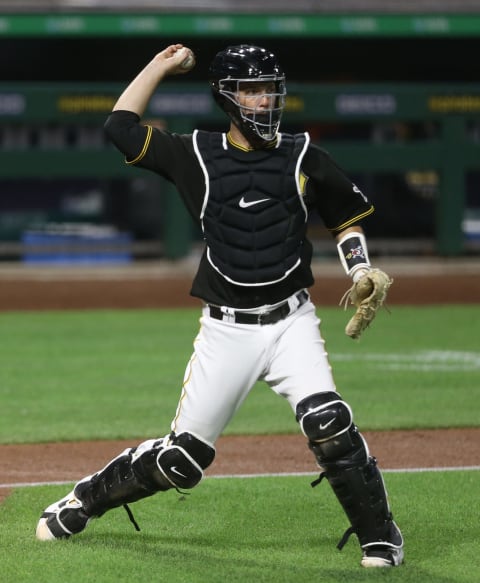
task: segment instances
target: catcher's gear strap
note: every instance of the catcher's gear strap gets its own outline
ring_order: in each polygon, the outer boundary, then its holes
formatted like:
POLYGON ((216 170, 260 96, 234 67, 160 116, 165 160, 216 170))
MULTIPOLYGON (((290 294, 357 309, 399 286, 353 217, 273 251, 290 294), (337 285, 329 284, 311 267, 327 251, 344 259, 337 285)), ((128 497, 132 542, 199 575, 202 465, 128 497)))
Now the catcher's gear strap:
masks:
POLYGON ((366 239, 363 233, 349 232, 341 238, 337 245, 339 256, 343 267, 347 275, 351 276, 355 279, 354 275, 361 270, 368 270, 370 267, 370 262, 368 254, 366 239))

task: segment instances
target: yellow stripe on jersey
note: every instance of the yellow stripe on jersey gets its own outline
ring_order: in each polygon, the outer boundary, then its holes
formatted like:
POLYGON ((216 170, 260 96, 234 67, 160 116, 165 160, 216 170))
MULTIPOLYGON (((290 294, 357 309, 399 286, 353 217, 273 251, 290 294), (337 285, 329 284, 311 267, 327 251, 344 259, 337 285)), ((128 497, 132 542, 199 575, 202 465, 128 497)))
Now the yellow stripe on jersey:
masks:
POLYGON ((126 158, 125 162, 130 165, 138 163, 145 155, 151 140, 153 129, 151 126, 148 125, 144 127, 148 128, 147 129, 147 133, 145 141, 142 149, 140 153, 137 157, 132 160, 127 160, 126 158))
MULTIPOLYGON (((227 141, 233 146, 238 149, 246 152, 253 151, 256 149, 252 147, 246 147, 241 145, 234 140, 229 131, 227 134, 227 141)), ((266 143, 264 147, 267 149, 271 148, 275 148, 277 144, 277 140, 275 137, 275 139, 268 143, 266 143)))
POLYGON ((360 221, 374 212, 374 206, 372 205, 367 211, 350 219, 344 223, 334 228, 329 228, 328 230, 334 233, 340 232, 344 230, 350 226, 360 221))

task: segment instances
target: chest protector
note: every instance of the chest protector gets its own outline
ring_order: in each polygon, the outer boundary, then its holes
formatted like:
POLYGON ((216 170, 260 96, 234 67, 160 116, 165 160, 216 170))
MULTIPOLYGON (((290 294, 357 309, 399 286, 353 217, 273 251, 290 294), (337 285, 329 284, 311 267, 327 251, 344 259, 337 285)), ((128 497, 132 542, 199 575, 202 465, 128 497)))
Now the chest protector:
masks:
POLYGON ((309 134, 288 135, 280 134, 277 146, 267 150, 244 151, 227 144, 226 134, 196 131, 193 136, 195 151, 205 176, 206 187, 201 216, 202 229, 207 246, 207 256, 211 265, 229 282, 244 286, 258 286, 276 283, 286 278, 300 263, 300 252, 306 233, 308 214, 301 195, 300 165, 309 143, 309 134))

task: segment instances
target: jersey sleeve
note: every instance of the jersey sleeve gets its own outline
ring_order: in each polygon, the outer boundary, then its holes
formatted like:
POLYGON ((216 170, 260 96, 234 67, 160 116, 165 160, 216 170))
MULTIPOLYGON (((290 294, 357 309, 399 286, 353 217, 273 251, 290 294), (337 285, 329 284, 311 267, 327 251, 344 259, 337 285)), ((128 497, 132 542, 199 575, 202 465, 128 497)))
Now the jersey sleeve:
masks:
POLYGON ((114 111, 108 118, 105 124, 105 132, 110 140, 124 156, 127 164, 151 170, 174 184, 185 204, 194 221, 198 222, 202 206, 205 189, 204 179, 202 171, 194 153, 192 136, 188 134, 182 135, 163 130, 146 123, 141 122, 137 114, 126 111, 114 111))
POLYGON ((307 152, 302 165, 302 171, 306 177, 306 184, 305 201, 308 207, 316 209, 324 223, 325 227, 334 235, 355 224, 360 222, 374 211, 374 206, 360 190, 346 175, 333 160, 327 152, 315 145, 311 145, 307 152))
POLYGON ((184 136, 159 129, 148 123, 143 124, 137 114, 127 111, 114 111, 108 118, 105 124, 105 132, 110 140, 125 156, 125 163, 153 171, 173 182, 177 182, 177 177, 182 175, 188 162, 194 159, 191 136, 184 136))

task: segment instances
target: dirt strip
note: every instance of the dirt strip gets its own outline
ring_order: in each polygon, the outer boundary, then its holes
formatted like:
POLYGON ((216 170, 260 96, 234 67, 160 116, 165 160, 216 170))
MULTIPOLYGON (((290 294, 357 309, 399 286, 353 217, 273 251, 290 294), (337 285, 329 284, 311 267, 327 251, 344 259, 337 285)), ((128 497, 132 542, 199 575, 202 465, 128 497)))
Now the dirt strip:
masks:
MULTIPOLYGON (((126 448, 139 444, 140 440, 94 441, 0 446, 1 471, 0 484, 21 484, 66 481, 75 481, 101 468, 110 460, 126 448)), ((370 451, 377 459, 380 467, 391 469, 480 466, 480 428, 462 429, 364 432, 370 451)), ((317 471, 313 456, 307 448, 303 435, 287 435, 283 436, 225 436, 218 439, 216 459, 205 475, 226 475, 303 472, 308 473, 317 471)), ((9 488, 0 488, 0 500, 8 494, 9 488)))
MULTIPOLYGON (((140 279, 119 281, 111 280, 97 280, 45 281, 31 280, 15 281, 3 279, 0 286, 0 311, 34 310, 95 309, 132 309, 186 307, 200 307, 200 301, 190 296, 190 281, 183 278, 168 278, 163 280, 151 279, 140 279)), ((480 303, 480 275, 472 274, 465 274, 446 279, 442 276, 430 275, 421 277, 413 276, 405 276, 400 279, 395 279, 388 296, 388 305, 406 304, 410 305, 421 304, 480 303)), ((345 278, 336 278, 324 277, 310 291, 313 301, 318 305, 337 305, 349 285, 345 278)))

